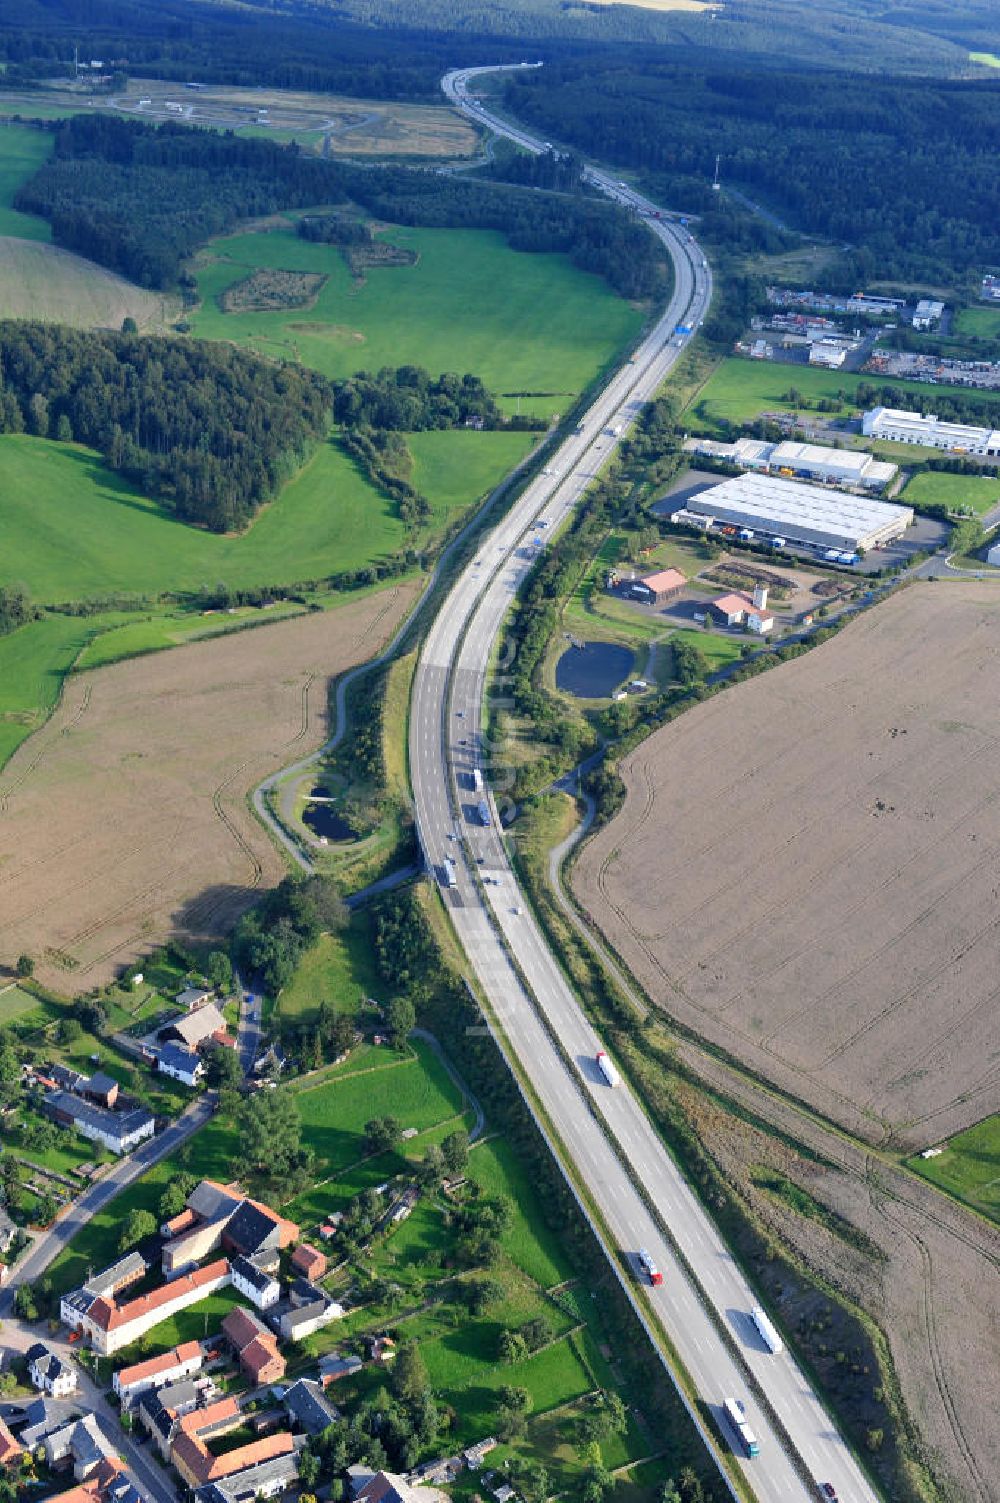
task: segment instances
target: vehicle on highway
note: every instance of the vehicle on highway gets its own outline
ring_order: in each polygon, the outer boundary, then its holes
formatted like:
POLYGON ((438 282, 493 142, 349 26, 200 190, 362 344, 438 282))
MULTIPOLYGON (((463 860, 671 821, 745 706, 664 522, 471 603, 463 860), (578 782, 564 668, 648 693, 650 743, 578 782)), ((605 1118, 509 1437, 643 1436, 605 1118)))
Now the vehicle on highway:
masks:
POLYGON ((724 1405, 725 1415, 737 1439, 740 1450, 749 1457, 758 1456, 760 1449, 759 1443, 747 1421, 745 1408, 742 1402, 734 1398, 726 1398, 724 1405))
POLYGON ((754 1307, 751 1312, 751 1317, 756 1328, 768 1351, 775 1355, 780 1354, 783 1350, 783 1344, 777 1331, 764 1310, 760 1307, 754 1307))
POLYGON ((491 827, 492 823, 491 815, 488 803, 485 799, 481 799, 477 806, 477 811, 480 822, 485 827, 491 827))
POLYGON ((831 1482, 820 1483, 819 1490, 821 1497, 828 1499, 832 1503, 838 1503, 837 1494, 831 1482))
POLYGON ((621 1078, 616 1067, 605 1051, 601 1050, 596 1054, 596 1063, 598 1068, 609 1086, 614 1087, 619 1084, 621 1078))
POLYGON ((445 887, 451 888, 457 886, 457 869, 454 860, 447 855, 444 859, 442 867, 442 882, 445 887))
POLYGON ((473 768, 470 775, 471 781, 471 785, 474 791, 478 792, 482 792, 484 785, 482 771, 478 768, 473 768))
POLYGON ((663 1276, 648 1250, 640 1249, 637 1255, 637 1260, 641 1270, 651 1286, 656 1287, 663 1284, 663 1276))

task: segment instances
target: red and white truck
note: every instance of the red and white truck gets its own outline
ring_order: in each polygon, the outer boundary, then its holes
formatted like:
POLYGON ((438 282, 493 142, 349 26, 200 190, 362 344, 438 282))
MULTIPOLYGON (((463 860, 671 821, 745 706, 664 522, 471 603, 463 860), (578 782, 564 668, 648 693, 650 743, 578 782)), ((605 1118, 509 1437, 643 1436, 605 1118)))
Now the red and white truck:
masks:
POLYGON ((614 1087, 619 1084, 621 1078, 615 1065, 605 1051, 601 1050, 596 1054, 596 1063, 598 1068, 609 1086, 614 1087))
POLYGON ((638 1252, 638 1262, 650 1285, 659 1287, 663 1282, 663 1277, 648 1250, 643 1249, 638 1252))

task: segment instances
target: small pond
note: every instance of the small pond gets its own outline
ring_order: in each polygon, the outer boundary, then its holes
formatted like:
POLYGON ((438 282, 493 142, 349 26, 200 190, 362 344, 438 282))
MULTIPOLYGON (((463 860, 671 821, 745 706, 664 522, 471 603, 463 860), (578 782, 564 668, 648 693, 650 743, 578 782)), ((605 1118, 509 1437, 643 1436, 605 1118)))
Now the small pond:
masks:
POLYGON ((317 836, 336 841, 353 840, 355 836, 350 824, 329 804, 308 804, 302 815, 303 823, 317 836))
POLYGON ((322 784, 318 783, 311 788, 309 792, 309 797, 314 798, 328 798, 332 796, 329 788, 322 784))
POLYGON ((634 655, 629 648, 605 642, 587 642, 581 646, 570 644, 556 663, 556 686, 561 690, 577 697, 594 699, 609 697, 633 671, 634 655))

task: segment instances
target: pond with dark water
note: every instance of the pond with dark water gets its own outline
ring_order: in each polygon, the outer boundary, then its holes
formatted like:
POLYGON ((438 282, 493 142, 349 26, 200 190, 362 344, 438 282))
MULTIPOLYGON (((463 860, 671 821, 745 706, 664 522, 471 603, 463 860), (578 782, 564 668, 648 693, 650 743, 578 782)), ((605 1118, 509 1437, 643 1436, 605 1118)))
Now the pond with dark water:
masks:
POLYGON ((602 698, 610 696, 633 671, 634 655, 630 649, 608 642, 586 642, 583 646, 569 645, 556 664, 556 684, 558 689, 581 698, 602 698))
POLYGON ((309 804, 302 814, 303 823, 318 836, 337 841, 352 840, 356 837, 349 823, 329 804, 309 804))

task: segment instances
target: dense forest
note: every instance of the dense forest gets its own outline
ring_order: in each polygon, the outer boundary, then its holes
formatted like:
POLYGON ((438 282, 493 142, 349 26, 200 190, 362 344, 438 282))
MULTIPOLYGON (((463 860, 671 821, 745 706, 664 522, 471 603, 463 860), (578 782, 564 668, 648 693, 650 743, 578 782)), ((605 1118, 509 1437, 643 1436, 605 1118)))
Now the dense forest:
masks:
MULTIPOLYGON (((97 114, 76 116, 55 126, 55 156, 16 194, 16 207, 49 218, 55 242, 124 274, 141 285, 162 288, 178 281, 183 260, 213 235, 231 229, 241 218, 350 199, 381 219, 427 227, 490 228, 501 231, 515 250, 565 252, 579 267, 604 277, 621 295, 636 298, 658 297, 668 285, 667 261, 658 240, 612 205, 585 197, 557 196, 409 168, 355 168, 302 153, 297 147, 169 123, 159 126, 97 114)), ((325 219, 326 233, 349 233, 331 228, 332 215, 325 219)), ((309 217, 323 234, 324 218, 309 217)))
POLYGON ((489 430, 501 426, 504 419, 493 397, 477 376, 444 374, 435 378, 420 367, 409 365, 393 369, 384 368, 375 375, 362 371, 347 379, 334 383, 334 417, 340 425, 412 432, 460 426, 471 419, 489 430))
POLYGON ((677 207, 711 212, 710 184, 717 152, 722 156, 722 182, 750 189, 794 226, 852 247, 846 279, 862 284, 873 277, 953 282, 955 272, 1000 265, 1000 181, 989 166, 1000 148, 1000 82, 954 83, 813 73, 769 74, 760 70, 722 66, 700 71, 644 57, 641 73, 633 67, 570 63, 508 78, 505 98, 511 111, 558 140, 642 171, 655 192, 677 207))
POLYGON ((146 493, 162 498, 183 519, 222 532, 246 524, 261 503, 273 497, 329 426, 332 391, 323 377, 298 366, 269 364, 222 344, 150 338, 12 321, 0 323, 0 430, 78 441, 99 449, 111 468, 126 475, 146 493))

